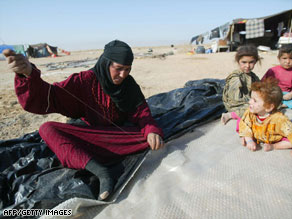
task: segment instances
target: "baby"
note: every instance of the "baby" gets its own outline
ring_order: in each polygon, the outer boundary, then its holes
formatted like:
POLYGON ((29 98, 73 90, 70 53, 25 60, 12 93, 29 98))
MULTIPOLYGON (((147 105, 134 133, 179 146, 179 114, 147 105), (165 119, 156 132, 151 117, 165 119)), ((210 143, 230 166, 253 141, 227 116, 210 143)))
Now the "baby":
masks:
POLYGON ((239 135, 241 138, 241 142, 243 146, 245 146, 252 151, 255 151, 257 144, 262 143, 265 151, 269 151, 275 149, 287 149, 292 148, 292 122, 276 108, 281 104, 283 96, 281 89, 278 85, 278 81, 273 78, 268 78, 261 82, 254 82, 251 87, 251 98, 249 102, 249 108, 245 112, 239 124, 239 135))

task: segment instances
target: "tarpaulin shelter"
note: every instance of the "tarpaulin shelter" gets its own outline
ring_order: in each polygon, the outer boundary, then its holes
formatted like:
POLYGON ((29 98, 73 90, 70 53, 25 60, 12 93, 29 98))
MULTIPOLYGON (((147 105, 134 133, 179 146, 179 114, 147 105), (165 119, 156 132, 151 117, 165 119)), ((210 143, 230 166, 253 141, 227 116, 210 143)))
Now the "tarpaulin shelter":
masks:
POLYGON ((195 43, 196 45, 208 43, 212 42, 213 40, 224 39, 225 39, 229 31, 230 26, 230 22, 228 22, 224 24, 211 30, 212 31, 207 31, 192 38, 190 42, 191 43, 195 43))
POLYGON ((281 36, 285 33, 291 33, 291 27, 292 9, 275 14, 258 18, 253 18, 249 19, 245 18, 234 19, 233 21, 221 26, 203 34, 196 36, 191 39, 191 43, 195 42, 197 44, 207 43, 211 43, 212 41, 221 39, 225 41, 228 46, 229 46, 231 51, 235 50, 238 46, 246 44, 252 44, 256 46, 267 46, 273 49, 277 48, 277 44, 281 36), (223 32, 223 28, 225 25, 225 32, 223 32))
POLYGON ((226 39, 230 42, 231 49, 235 48, 240 45, 245 44, 253 44, 257 46, 261 45, 270 47, 272 49, 276 49, 279 39, 284 33, 291 32, 291 26, 292 10, 289 10, 276 14, 264 17, 252 19, 237 19, 233 21, 230 27, 230 30, 228 34, 226 39))
POLYGON ((28 49, 27 50, 28 56, 35 58, 44 57, 53 56, 57 56, 58 54, 58 48, 56 47, 50 46, 49 44, 45 43, 41 43, 39 44, 29 45, 28 49))

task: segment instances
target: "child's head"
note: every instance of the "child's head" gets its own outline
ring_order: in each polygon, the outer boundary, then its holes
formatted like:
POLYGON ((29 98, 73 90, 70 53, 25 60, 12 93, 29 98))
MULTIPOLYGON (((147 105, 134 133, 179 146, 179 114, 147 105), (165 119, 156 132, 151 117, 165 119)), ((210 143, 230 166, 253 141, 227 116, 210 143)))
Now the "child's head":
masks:
POLYGON ((267 113, 273 112, 277 110, 278 106, 281 104, 283 96, 282 91, 278 85, 278 80, 270 77, 261 82, 254 82, 251 87, 251 98, 249 102, 250 106, 250 111, 261 116, 265 115, 267 113))
POLYGON ((250 73, 253 69, 255 65, 259 60, 260 62, 260 57, 259 57, 257 48, 255 46, 251 45, 243 45, 245 46, 240 46, 237 50, 235 57, 236 62, 239 64, 239 67, 242 72, 246 73, 250 73))
POLYGON ((292 68, 292 45, 290 44, 286 44, 286 45, 284 44, 279 50, 278 57, 280 64, 283 68, 287 69, 292 68))

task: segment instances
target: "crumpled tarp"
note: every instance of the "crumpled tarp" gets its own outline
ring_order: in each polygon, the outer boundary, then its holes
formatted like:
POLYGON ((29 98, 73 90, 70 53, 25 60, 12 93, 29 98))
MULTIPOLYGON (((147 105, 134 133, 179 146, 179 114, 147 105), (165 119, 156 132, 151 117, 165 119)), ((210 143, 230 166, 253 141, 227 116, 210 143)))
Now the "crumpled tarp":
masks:
POLYGON ((213 79, 201 79, 203 80, 188 81, 183 88, 176 89, 169 92, 155 95, 151 97, 147 101, 151 109, 152 115, 159 125, 163 130, 165 139, 170 140, 179 136, 191 130, 196 126, 210 121, 222 114, 225 110, 222 101, 222 94, 225 83, 225 80, 213 79))
MULTIPOLYGON (((36 131, 21 138, 3 141, 0 141, 0 166, 1 170, 0 179, 0 214, 2 214, 4 209, 48 209, 52 208, 66 200, 76 197, 91 199, 97 199, 98 195, 98 179, 90 173, 84 170, 75 170, 62 167, 54 154, 45 144, 36 131)), ((187 82, 184 88, 180 88, 166 93, 162 93, 151 97, 147 100, 153 116, 164 132, 166 142, 183 134, 192 130, 197 126, 218 118, 225 109, 222 102, 222 92, 224 85, 224 81, 215 79, 202 79, 204 80, 191 81, 187 82)), ((100 201, 100 204, 109 204, 114 202, 130 179, 142 163, 147 153, 147 151, 126 156, 124 160, 109 167, 118 170, 114 191, 110 198, 106 201, 100 201)))

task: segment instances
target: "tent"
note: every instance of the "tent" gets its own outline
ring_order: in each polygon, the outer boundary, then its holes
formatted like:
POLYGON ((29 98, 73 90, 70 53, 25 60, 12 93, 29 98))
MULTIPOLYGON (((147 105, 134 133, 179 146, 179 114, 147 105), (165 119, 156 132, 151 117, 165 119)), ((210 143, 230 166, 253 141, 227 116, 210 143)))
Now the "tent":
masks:
POLYGON ((192 38, 190 43, 191 43, 195 42, 197 46, 198 45, 201 44, 210 43, 215 40, 224 39, 225 39, 229 31, 230 27, 230 22, 228 22, 224 24, 211 30, 210 32, 208 31, 196 36, 192 38))
MULTIPOLYGON (((8 49, 14 50, 16 53, 35 58, 43 57, 47 57, 49 56, 54 57, 58 56, 58 47, 55 47, 50 45, 46 43, 39 43, 41 44, 27 45, 5 45, 7 44, 0 45, 0 60, 5 60, 5 58, 3 54, 2 55, 3 50, 8 49)), ((67 51, 62 49, 59 49, 59 51, 67 55, 70 55, 70 52, 67 51)))
POLYGON ((58 54, 58 48, 56 47, 50 46, 50 45, 46 43, 43 43, 39 44, 29 45, 29 46, 27 50, 28 56, 35 58, 44 57, 53 56, 51 57, 56 57, 58 54))
POLYGON ((270 47, 272 49, 276 49, 278 45, 277 44, 280 38, 284 33, 291 32, 291 26, 292 10, 288 10, 277 14, 259 18, 255 19, 237 19, 233 21, 226 39, 230 42, 231 49, 235 48, 242 44, 253 44, 257 46, 261 45, 270 47))
POLYGON ((196 36, 191 39, 191 43, 195 42, 197 44, 207 43, 218 42, 219 39, 224 40, 229 47, 230 51, 234 50, 239 46, 245 44, 253 44, 257 46, 261 45, 270 47, 272 49, 276 49, 278 45, 279 38, 286 33, 291 33, 291 27, 292 9, 275 14, 258 18, 254 18, 250 19, 242 18, 236 19, 228 23, 203 34, 196 36))

